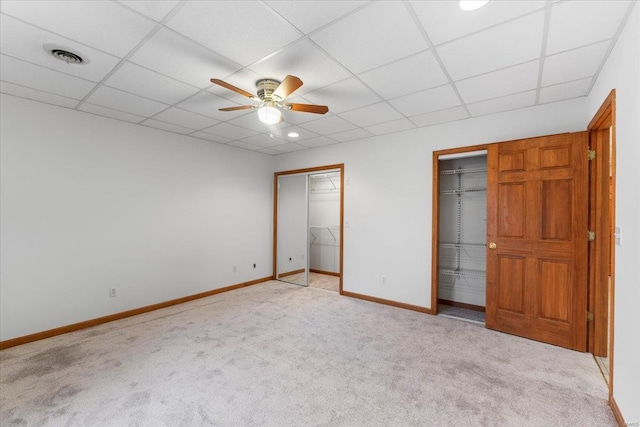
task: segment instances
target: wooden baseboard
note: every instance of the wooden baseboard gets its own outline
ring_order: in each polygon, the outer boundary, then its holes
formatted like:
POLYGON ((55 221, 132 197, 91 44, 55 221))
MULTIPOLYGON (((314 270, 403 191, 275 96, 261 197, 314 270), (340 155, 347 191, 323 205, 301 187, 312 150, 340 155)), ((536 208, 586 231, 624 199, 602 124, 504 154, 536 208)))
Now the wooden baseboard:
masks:
POLYGON ((310 272, 326 275, 334 276, 336 277, 340 277, 340 273, 333 272, 315 269, 310 269, 310 272))
POLYGON ((442 299, 439 299, 438 301, 440 305, 441 304, 450 306, 455 307, 467 309, 480 312, 484 312, 486 311, 485 307, 476 305, 470 304, 454 301, 442 299))
POLYGON ((261 283, 272 280, 272 276, 267 277, 224 287, 171 300, 146 306, 93 319, 40 332, 3 341, 0 341, 0 350, 44 339, 63 334, 87 328, 156 310, 198 299, 241 288, 261 283))
POLYGON ((297 274, 302 273, 305 271, 304 267, 303 269, 294 270, 292 271, 278 274, 277 277, 280 278, 289 276, 297 274))
POLYGON ((400 302, 380 298, 346 291, 342 291, 341 294, 342 295, 349 297, 368 301, 401 308, 419 312, 423 313, 432 314, 432 310, 428 308, 400 302))
POLYGON ((612 395, 609 401, 609 405, 612 411, 618 426, 623 427, 627 426, 627 425, 617 404, 615 400, 612 395))

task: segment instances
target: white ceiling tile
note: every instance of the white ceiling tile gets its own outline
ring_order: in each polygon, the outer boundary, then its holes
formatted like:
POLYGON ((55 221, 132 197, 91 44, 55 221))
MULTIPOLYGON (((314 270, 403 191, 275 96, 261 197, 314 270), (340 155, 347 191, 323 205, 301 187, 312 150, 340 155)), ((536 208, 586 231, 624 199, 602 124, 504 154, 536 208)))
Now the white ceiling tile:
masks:
POLYGON ((212 52, 208 49, 180 35, 162 28, 131 57, 130 61, 165 75, 200 88, 209 87, 211 78, 218 78, 222 79, 238 70, 240 66, 212 52))
MULTIPOLYGON (((222 121, 227 120, 232 117, 233 112, 223 112, 219 111, 219 108, 231 107, 240 105, 225 98, 220 97, 207 92, 202 92, 176 105, 180 108, 222 121)), ((235 113, 238 114, 242 114, 242 110, 235 113)))
POLYGON ((220 122, 218 120, 178 108, 173 107, 164 111, 153 117, 154 119, 195 130, 198 130, 215 125, 220 122))
POLYGON ((612 38, 615 34, 620 23, 631 3, 627 1, 615 0, 617 1, 563 1, 552 6, 547 43, 546 53, 551 54, 612 38))
POLYGON ((203 131, 226 137, 233 140, 236 139, 242 139, 258 134, 254 131, 227 123, 221 123, 205 129, 203 131))
POLYGON ((212 2, 196 1, 188 3, 169 19, 166 25, 202 44, 243 65, 248 65, 287 45, 302 35, 292 26, 261 2, 239 1, 220 1, 212 2))
POLYGON ((270 155, 272 156, 282 154, 281 152, 268 148, 263 148, 259 150, 256 151, 264 154, 270 155))
POLYGON ((304 33, 309 33, 332 21, 366 3, 366 1, 359 1, 329 0, 319 1, 315 0, 311 1, 297 1, 267 1, 266 3, 282 16, 304 33))
POLYGON ((374 104, 361 108, 340 114, 341 117, 359 126, 363 127, 386 122, 402 118, 403 116, 386 102, 379 102, 381 103, 374 104))
POLYGON ((305 94, 305 98, 309 99, 313 104, 327 105, 330 112, 339 113, 375 103, 380 101, 380 98, 365 86, 357 78, 353 77, 312 92, 305 94))
POLYGON ((133 123, 138 123, 145 119, 145 117, 140 116, 109 108, 85 102, 78 108, 79 110, 98 115, 112 118, 133 123))
POLYGON ((471 78, 459 81, 455 83, 464 101, 468 103, 476 102, 488 99, 496 98, 510 94, 522 92, 536 88, 537 84, 539 68, 539 62, 538 60, 471 78))
POLYGON ((310 148, 314 148, 319 147, 337 144, 338 142, 330 138, 322 136, 319 137, 303 141, 300 142, 300 144, 310 148))
POLYGON ((579 97, 586 96, 593 79, 591 77, 587 78, 541 88, 539 100, 540 103, 548 103, 579 97))
POLYGON ((340 142, 344 142, 362 139, 367 138, 373 136, 371 133, 366 130, 358 128, 359 129, 354 129, 349 131, 332 134, 331 137, 333 139, 340 142))
POLYGON ((543 71, 542 86, 546 86, 592 76, 596 73, 606 54, 610 44, 609 40, 569 51, 546 57, 543 71))
POLYGON ((301 124, 300 127, 322 135, 327 135, 354 129, 356 126, 335 115, 331 115, 321 119, 301 124))
POLYGON ((480 116, 532 106, 536 103, 536 90, 529 91, 498 98, 471 104, 468 104, 467 107, 473 117, 480 116))
POLYGON ((358 77, 372 89, 380 95, 386 98, 392 98, 401 96, 441 85, 447 83, 448 79, 431 51, 426 51, 358 75, 358 77))
POLYGON ((457 1, 414 1, 410 3, 432 42, 437 45, 446 41, 458 38, 512 19, 545 7, 545 0, 534 1, 532 0, 522 1, 506 0, 492 1, 480 9, 468 12, 460 9, 457 1))
POLYGON ((155 23, 116 3, 109 1, 68 1, 64 2, 52 1, 2 1, 2 11, 7 14, 21 19, 68 38, 123 58, 133 48, 154 28, 155 23))
POLYGON ((95 83, 63 73, 36 65, 4 55, 0 55, 0 74, 3 80, 7 82, 62 96, 79 100, 86 96, 95 85, 95 83))
POLYGON ((246 150, 255 151, 262 149, 263 147, 254 145, 247 142, 241 141, 233 141, 226 144, 237 148, 241 148, 246 150))
POLYGON ((70 108, 73 108, 78 102, 78 100, 61 96, 14 84, 4 81, 0 81, 0 92, 12 95, 19 97, 54 105, 70 108))
POLYGON ((231 139, 216 135, 200 131, 191 134, 188 136, 196 137, 200 139, 204 139, 210 141, 220 143, 227 143, 231 141, 231 139))
POLYGON ((92 95, 88 97, 86 101, 91 103, 126 112, 147 117, 151 116, 167 108, 168 105, 131 94, 115 89, 104 86, 100 86, 92 95))
POLYGON ((310 38, 353 72, 358 73, 386 64, 418 52, 428 47, 419 30, 402 2, 388 1, 384 2, 372 2, 368 6, 345 18, 325 28, 310 38))
POLYGON ((120 61, 117 57, 100 52, 71 40, 32 26, 5 15, 0 15, 0 52, 7 55, 78 77, 97 82, 103 79, 120 61), (68 64, 56 58, 44 49, 43 45, 50 45, 70 51, 79 55, 86 61, 81 64, 68 64))
POLYGON ((290 142, 285 139, 270 136, 270 134, 259 134, 246 138, 244 138, 243 141, 248 143, 254 145, 262 147, 272 147, 277 145, 281 145, 290 142))
POLYGON ((152 1, 144 0, 119 0, 119 2, 159 22, 181 1, 178 0, 156 0, 152 1))
POLYGON ((405 118, 393 121, 379 124, 367 127, 366 129, 370 132, 376 135, 380 135, 397 132, 413 128, 415 128, 415 126, 412 122, 405 118))
POLYGON ((288 143, 284 144, 271 147, 273 149, 282 153, 286 153, 291 152, 303 150, 307 148, 308 147, 304 146, 294 143, 288 143))
POLYGON ((503 68, 536 59, 540 56, 542 42, 544 19, 544 12, 538 12, 483 31, 438 47, 437 51, 451 77, 454 81, 503 68))
POLYGON ((286 75, 293 75, 299 77, 305 84, 297 90, 295 94, 303 94, 318 89, 349 77, 350 74, 331 59, 308 40, 302 40, 255 64, 249 68, 264 78, 271 78, 282 81, 286 75))
POLYGON ((141 123, 142 125, 171 132, 183 134, 188 134, 194 131, 193 130, 179 126, 152 119, 148 119, 141 123))
POLYGON ((411 116, 449 108, 461 104, 451 85, 445 85, 443 86, 415 93, 394 99, 389 102, 403 114, 406 116, 411 116))
POLYGON ((462 106, 452 108, 433 112, 432 112, 411 117, 410 120, 418 126, 420 127, 427 126, 459 120, 469 118, 468 114, 462 106))
POLYGON ((103 83, 107 86, 122 90, 151 99, 170 104, 176 103, 196 93, 198 89, 170 78, 131 63, 126 63, 121 67, 103 83))

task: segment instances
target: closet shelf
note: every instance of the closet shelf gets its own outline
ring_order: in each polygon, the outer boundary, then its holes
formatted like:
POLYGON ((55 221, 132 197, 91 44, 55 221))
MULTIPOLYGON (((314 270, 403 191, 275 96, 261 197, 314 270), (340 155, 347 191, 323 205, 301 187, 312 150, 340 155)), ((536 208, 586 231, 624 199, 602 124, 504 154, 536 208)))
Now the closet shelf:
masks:
POLYGON ((481 278, 485 278, 485 271, 476 270, 454 269, 450 269, 440 268, 439 273, 443 275, 458 276, 467 276, 481 278))
POLYGON ((484 188, 469 188, 465 189, 447 190, 443 190, 439 192, 442 194, 449 195, 453 195, 465 193, 478 192, 484 192, 488 189, 484 188))
POLYGON ((313 230, 318 231, 316 232, 320 233, 325 230, 330 234, 331 238, 335 241, 337 240, 336 235, 338 231, 339 233, 339 226, 315 226, 311 225, 309 226, 310 230, 310 233, 313 239, 310 245, 314 243, 317 238, 313 230))
POLYGON ((445 170, 440 171, 440 175, 452 175, 456 174, 475 173, 480 173, 487 172, 487 168, 469 168, 465 169, 445 170))
POLYGON ((486 248, 486 244, 482 243, 451 243, 441 242, 440 245, 443 248, 467 248, 480 249, 484 249, 486 248))

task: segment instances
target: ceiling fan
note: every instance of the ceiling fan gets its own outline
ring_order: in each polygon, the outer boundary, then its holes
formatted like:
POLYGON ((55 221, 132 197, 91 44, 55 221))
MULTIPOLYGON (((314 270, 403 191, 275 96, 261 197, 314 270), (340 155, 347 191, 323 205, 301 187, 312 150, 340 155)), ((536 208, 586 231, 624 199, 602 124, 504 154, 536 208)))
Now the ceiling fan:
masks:
POLYGON ((258 116, 261 122, 268 124, 274 124, 283 121, 281 110, 287 110, 320 114, 324 114, 328 112, 328 106, 310 104, 288 103, 283 101, 296 90, 304 84, 297 76, 287 75, 282 82, 271 79, 261 79, 256 82, 257 92, 257 96, 223 81, 219 79, 210 79, 211 82, 225 88, 247 97, 255 101, 259 101, 261 104, 238 106, 234 107, 220 108, 219 111, 233 111, 251 109, 258 109, 258 116))

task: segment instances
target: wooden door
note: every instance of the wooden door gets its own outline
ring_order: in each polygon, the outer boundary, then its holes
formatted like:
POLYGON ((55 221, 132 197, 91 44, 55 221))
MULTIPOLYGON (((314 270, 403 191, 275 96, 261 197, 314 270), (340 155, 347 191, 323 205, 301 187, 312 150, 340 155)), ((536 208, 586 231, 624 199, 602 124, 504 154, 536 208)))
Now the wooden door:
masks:
POLYGON ((581 351, 586 351, 587 263, 587 212, 588 204, 587 155, 587 132, 564 134, 494 144, 488 150, 487 259, 487 287, 486 326, 493 329, 581 351))

